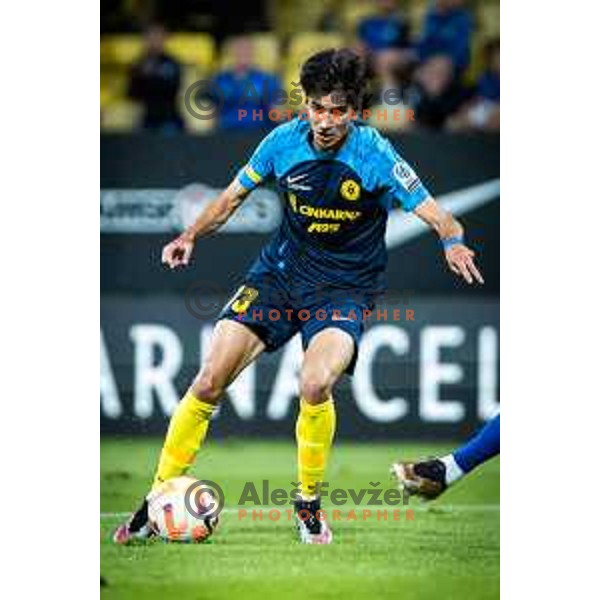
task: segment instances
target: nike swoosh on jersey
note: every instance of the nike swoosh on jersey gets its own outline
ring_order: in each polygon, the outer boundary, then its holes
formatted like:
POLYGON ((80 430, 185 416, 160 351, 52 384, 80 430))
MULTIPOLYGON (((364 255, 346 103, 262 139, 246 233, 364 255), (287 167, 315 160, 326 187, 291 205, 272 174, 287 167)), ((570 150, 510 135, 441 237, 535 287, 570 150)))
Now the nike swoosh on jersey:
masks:
POLYGON ((309 174, 301 174, 293 177, 288 175, 287 179, 287 185, 292 189, 296 189, 301 190, 308 191, 312 190, 312 187, 300 184, 298 182, 306 178, 309 174))

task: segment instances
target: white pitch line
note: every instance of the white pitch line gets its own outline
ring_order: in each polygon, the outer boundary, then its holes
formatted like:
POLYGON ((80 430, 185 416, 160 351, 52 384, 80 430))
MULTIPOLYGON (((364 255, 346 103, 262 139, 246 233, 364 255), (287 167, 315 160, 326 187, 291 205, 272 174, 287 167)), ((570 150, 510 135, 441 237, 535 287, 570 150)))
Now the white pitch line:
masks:
MULTIPOLYGON (((500 505, 494 504, 476 504, 454 505, 433 505, 421 504, 419 505, 379 506, 357 506, 353 508, 340 509, 339 507, 327 507, 323 509, 325 512, 333 510, 342 510, 347 513, 350 510, 358 511, 365 510, 370 510, 374 512, 378 510, 395 510, 404 508, 413 510, 419 512, 437 512, 441 513, 464 512, 500 512, 500 505)), ((291 510, 291 506, 279 506, 269 505, 267 506, 244 506, 224 508, 221 512, 225 514, 232 514, 244 509, 248 511, 251 516, 251 510, 261 510, 266 511, 277 509, 284 511, 291 510)), ((100 512, 100 519, 108 519, 127 518, 131 513, 129 512, 100 512)))

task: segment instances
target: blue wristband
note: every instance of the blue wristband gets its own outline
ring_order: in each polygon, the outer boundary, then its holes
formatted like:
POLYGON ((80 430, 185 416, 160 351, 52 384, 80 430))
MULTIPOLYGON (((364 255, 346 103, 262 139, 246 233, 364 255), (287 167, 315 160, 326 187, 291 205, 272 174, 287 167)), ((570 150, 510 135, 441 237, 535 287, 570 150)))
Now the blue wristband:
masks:
POLYGON ((464 238, 461 236, 453 236, 453 237, 442 239, 441 241, 444 249, 447 250, 452 247, 459 244, 464 244, 464 238))

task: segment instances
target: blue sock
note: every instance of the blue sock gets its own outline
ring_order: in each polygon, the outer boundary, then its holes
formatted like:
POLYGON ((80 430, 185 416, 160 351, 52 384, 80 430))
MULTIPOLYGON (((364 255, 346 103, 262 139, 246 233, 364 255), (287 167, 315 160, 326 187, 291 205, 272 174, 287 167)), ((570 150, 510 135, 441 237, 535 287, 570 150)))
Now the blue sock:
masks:
POLYGON ((472 438, 463 446, 453 453, 453 457, 460 468, 465 473, 469 472, 479 465, 500 453, 500 414, 490 421, 472 438))

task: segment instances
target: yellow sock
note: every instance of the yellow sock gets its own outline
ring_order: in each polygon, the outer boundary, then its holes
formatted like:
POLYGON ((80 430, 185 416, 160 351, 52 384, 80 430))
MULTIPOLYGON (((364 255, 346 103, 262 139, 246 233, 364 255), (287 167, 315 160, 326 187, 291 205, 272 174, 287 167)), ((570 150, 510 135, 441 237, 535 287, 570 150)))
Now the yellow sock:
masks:
POLYGON ((296 435, 298 451, 298 479, 301 483, 300 489, 303 497, 308 498, 317 495, 317 484, 323 482, 326 465, 335 432, 336 416, 333 400, 331 396, 326 402, 315 405, 308 404, 304 399, 300 399, 300 410, 296 425, 296 435))
POLYGON ((153 488, 168 479, 184 474, 193 462, 198 451, 206 436, 210 419, 215 409, 215 405, 202 401, 196 397, 189 391, 180 402, 171 418, 165 441, 161 453, 154 481, 153 488))

